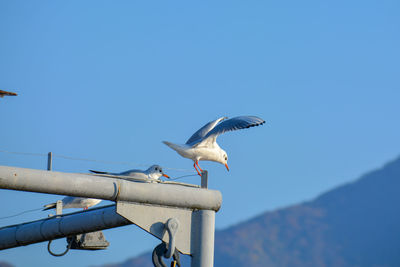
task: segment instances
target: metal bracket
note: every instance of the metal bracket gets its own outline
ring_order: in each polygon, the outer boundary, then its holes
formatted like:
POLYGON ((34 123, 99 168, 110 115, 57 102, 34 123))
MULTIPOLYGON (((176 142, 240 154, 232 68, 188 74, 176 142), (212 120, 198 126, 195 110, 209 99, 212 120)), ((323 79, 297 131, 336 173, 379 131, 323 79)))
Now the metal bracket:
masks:
POLYGON ((175 248, 176 238, 176 234, 178 230, 179 225, 179 221, 175 218, 171 218, 165 223, 164 227, 168 233, 169 238, 168 247, 167 249, 167 245, 164 241, 153 250, 152 259, 153 263, 155 267, 166 267, 165 263, 164 263, 162 258, 165 257, 165 258, 169 258, 173 257, 173 262, 177 263, 179 267, 180 266, 179 257, 179 253, 177 249, 175 248))
POLYGON ((72 241, 71 249, 88 250, 100 250, 105 249, 109 246, 109 242, 106 240, 102 231, 98 231, 94 232, 86 233, 70 237, 67 238, 68 243, 72 241))
POLYGON ((48 217, 50 217, 62 215, 63 211, 63 205, 62 200, 58 200, 56 203, 56 205, 55 210, 56 214, 49 214, 48 217))
POLYGON ((179 225, 179 221, 175 218, 170 218, 165 225, 165 227, 169 235, 168 250, 166 251, 164 256, 167 258, 171 258, 171 257, 174 253, 175 249, 175 245, 176 241, 175 236, 177 232, 179 225))
MULTIPOLYGON (((170 238, 171 236, 168 232, 167 222, 172 218, 176 219, 179 223, 179 230, 175 232, 175 247, 180 253, 188 255, 191 253, 191 248, 192 244, 191 240, 192 230, 192 210, 186 209, 181 209, 170 207, 150 205, 145 205, 141 204, 119 201, 117 203, 117 213, 130 221, 149 233, 153 235, 166 243, 170 243, 170 238)), ((174 233, 172 230, 171 234, 174 233)))
POLYGON ((63 211, 63 205, 62 200, 58 200, 56 203, 56 215, 62 215, 63 211))
POLYGON ((72 236, 66 238, 67 242, 67 246, 64 252, 58 254, 51 251, 51 244, 53 240, 48 241, 48 252, 53 256, 59 257, 65 255, 70 249, 87 250, 100 250, 105 249, 109 246, 109 242, 106 240, 102 231, 97 231, 95 232, 86 233, 72 236))

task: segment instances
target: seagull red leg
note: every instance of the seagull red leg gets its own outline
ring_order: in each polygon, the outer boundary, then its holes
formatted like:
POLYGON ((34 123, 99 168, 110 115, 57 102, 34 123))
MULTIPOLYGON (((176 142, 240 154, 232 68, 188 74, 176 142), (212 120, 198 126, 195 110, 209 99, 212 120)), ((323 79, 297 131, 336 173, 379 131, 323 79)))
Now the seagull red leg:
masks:
POLYGON ((201 172, 203 172, 203 171, 199 165, 198 161, 196 161, 196 163, 201 172))
POLYGON ((193 165, 197 172, 200 177, 201 175, 201 174, 197 168, 196 166, 196 162, 195 161, 194 165, 193 165))

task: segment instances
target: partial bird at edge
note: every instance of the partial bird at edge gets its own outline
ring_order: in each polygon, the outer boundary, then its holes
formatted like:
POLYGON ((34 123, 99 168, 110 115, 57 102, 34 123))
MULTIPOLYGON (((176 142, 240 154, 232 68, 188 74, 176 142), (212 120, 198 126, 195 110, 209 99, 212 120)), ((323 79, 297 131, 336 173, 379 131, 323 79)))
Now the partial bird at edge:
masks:
MULTIPOLYGON (((86 198, 80 197, 75 197, 67 196, 62 199, 62 205, 63 209, 76 208, 82 208, 85 210, 92 206, 96 205, 102 201, 101 199, 86 198)), ((55 209, 57 204, 56 202, 45 205, 43 210, 55 209)))

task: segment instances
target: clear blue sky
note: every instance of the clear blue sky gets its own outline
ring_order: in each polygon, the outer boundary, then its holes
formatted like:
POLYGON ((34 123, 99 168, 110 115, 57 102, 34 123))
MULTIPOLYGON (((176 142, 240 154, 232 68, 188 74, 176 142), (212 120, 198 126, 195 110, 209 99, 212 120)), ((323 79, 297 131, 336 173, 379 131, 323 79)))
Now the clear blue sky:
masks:
MULTIPOLYGON (((165 169, 170 176, 178 176, 192 172, 192 162, 179 156, 163 144, 162 140, 182 142, 205 123, 221 116, 256 115, 268 121, 264 126, 225 134, 218 139, 220 146, 228 152, 231 171, 227 172, 223 165, 205 162, 200 164, 209 171, 211 188, 220 190, 223 195, 223 206, 216 219, 216 228, 220 229, 238 223, 262 212, 308 200, 333 187, 353 180, 363 173, 380 166, 400 154, 400 84, 399 80, 400 44, 400 3, 396 1, 205 1, 198 2, 79 1, 0 1, 0 89, 18 92, 19 96, 0 99, 0 150, 40 153, 52 152, 68 156, 108 161, 131 162, 129 165, 105 164, 56 158, 53 164, 55 171, 85 172, 89 169, 120 171, 132 168, 144 168, 156 163, 166 168, 189 169, 188 173, 165 169)), ((97 252, 72 252, 58 259, 48 255, 45 243, 2 251, 0 258, 19 266, 86 266, 121 261, 152 248, 160 242, 133 226, 105 231, 111 245, 108 250, 97 252)), ((57 200, 59 196, 0 190, 1 216, 7 216, 57 200)), ((0 165, 42 169, 46 167, 46 157, 13 155, 0 152, 0 165)), ((45 212, 34 212, 0 222, 1 226, 47 217, 45 212)), ((196 183, 199 179, 191 177, 182 181, 196 183)), ((56 244, 61 251, 63 242, 56 244)))

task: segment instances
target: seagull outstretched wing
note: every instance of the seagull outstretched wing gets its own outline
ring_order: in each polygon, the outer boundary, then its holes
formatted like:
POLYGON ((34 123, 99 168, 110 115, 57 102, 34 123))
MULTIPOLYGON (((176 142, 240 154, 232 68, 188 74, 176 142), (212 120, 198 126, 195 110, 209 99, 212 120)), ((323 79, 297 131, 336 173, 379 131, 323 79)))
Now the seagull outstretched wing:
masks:
POLYGON ((205 125, 197 131, 190 137, 186 143, 187 144, 193 144, 199 141, 205 136, 220 122, 228 118, 226 117, 222 117, 210 122, 205 125))
POLYGON ((238 116, 240 117, 235 117, 224 121, 217 125, 204 136, 203 140, 210 138, 215 138, 222 134, 226 132, 231 131, 248 128, 258 126, 264 124, 265 122, 264 120, 258 117, 254 116, 238 116))

